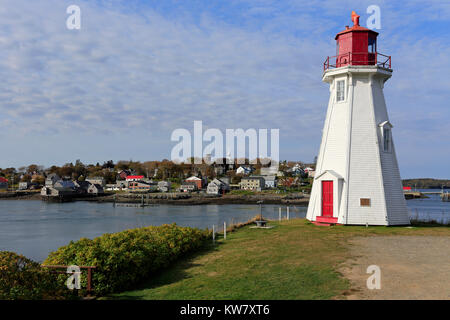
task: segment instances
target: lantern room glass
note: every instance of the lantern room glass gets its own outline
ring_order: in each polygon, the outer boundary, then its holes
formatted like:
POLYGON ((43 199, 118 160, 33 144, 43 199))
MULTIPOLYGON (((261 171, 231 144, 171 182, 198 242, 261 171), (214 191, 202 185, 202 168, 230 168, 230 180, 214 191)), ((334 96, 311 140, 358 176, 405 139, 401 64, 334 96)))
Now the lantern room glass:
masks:
POLYGON ((374 38, 370 38, 369 36, 368 41, 368 53, 376 53, 376 39, 374 38))

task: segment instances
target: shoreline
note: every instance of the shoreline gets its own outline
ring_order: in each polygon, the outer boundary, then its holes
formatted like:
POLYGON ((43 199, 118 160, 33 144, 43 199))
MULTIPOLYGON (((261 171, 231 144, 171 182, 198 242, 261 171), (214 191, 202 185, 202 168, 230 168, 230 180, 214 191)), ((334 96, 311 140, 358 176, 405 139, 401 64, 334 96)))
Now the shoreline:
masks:
MULTIPOLYGON (((162 193, 146 194, 137 194, 128 193, 124 194, 109 194, 101 196, 91 197, 74 197, 69 201, 89 201, 101 203, 133 203, 137 204, 142 202, 144 196, 144 205, 159 204, 182 205, 201 205, 216 204, 220 205, 227 204, 257 204, 258 201, 263 201, 263 204, 280 204, 285 205, 289 204, 301 206, 307 206, 309 202, 309 195, 303 195, 299 194, 289 195, 265 194, 245 195, 229 195, 217 196, 193 194, 166 194, 162 193)), ((22 192, 11 192, 0 194, 0 200, 43 200, 39 192, 22 192)))

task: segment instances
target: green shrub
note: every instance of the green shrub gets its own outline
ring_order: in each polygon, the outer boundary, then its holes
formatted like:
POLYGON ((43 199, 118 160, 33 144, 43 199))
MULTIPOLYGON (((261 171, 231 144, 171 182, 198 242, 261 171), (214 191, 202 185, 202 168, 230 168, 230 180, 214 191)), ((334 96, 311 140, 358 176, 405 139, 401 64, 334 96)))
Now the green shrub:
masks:
POLYGON ((40 264, 14 252, 0 251, 0 300, 8 300, 25 299, 29 300, 36 299, 50 299, 61 298, 64 293, 62 288, 56 280, 56 276, 47 269, 41 268, 40 264))
MULTIPOLYGON (((210 232, 187 227, 181 227, 173 224, 154 227, 155 226, 127 230, 111 234, 105 234, 92 240, 83 238, 76 242, 72 241, 67 245, 50 254, 43 264, 50 265, 63 265, 96 266, 92 279, 92 283, 95 294, 100 295, 127 289, 150 276, 153 272, 167 266, 183 254, 199 248, 210 235, 210 232)), ((81 279, 82 287, 86 288, 87 279, 85 275, 81 279)))

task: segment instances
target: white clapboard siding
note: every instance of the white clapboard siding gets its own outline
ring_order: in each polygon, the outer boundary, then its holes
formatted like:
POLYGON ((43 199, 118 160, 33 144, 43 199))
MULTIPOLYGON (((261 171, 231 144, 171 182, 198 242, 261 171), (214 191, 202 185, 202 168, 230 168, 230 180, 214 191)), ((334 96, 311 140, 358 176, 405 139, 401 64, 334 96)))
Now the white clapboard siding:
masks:
POLYGON ((317 164, 316 172, 306 219, 316 221, 316 216, 321 216, 322 206, 322 198, 321 181, 326 180, 333 180, 338 187, 334 188, 333 197, 336 201, 333 207, 333 217, 338 218, 338 223, 354 225, 402 225, 409 224, 408 213, 404 196, 393 141, 389 152, 385 152, 383 148, 382 125, 390 125, 383 93, 384 82, 391 77, 391 71, 375 66, 347 66, 335 69, 329 69, 324 72, 323 81, 330 83, 330 97, 317 164), (340 80, 345 80, 346 92, 345 101, 336 102, 336 83, 340 80), (361 206, 360 198, 370 199, 370 206, 361 206))

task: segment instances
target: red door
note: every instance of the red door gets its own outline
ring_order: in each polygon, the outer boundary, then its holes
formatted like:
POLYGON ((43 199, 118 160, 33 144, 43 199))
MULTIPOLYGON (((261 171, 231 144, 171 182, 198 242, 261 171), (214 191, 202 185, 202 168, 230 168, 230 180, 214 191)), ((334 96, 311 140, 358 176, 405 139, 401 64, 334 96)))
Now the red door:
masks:
POLYGON ((322 181, 322 216, 327 217, 333 217, 333 181, 322 181))

